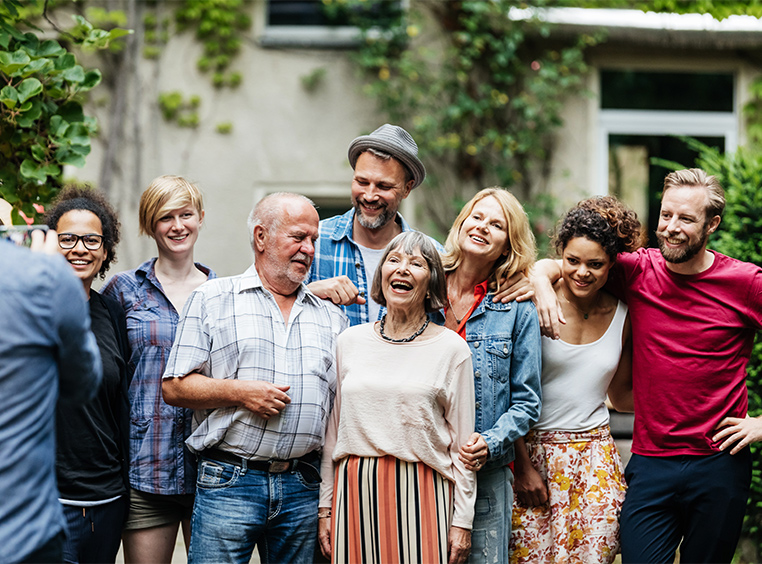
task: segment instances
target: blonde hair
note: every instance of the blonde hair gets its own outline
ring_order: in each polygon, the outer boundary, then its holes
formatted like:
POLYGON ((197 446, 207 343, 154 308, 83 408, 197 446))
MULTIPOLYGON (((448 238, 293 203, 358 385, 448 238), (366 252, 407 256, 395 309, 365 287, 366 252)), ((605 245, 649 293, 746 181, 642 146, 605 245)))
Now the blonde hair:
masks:
POLYGON ((535 239, 525 212, 518 200, 508 191, 499 187, 489 187, 478 192, 463 208, 455 220, 445 243, 445 253, 442 259, 446 274, 456 270, 463 260, 462 251, 458 242, 458 236, 463 224, 472 212, 478 202, 488 197, 494 197, 499 204, 505 216, 507 224, 507 237, 508 253, 497 259, 489 275, 489 290, 498 291, 500 281, 519 272, 526 274, 536 259, 536 246, 535 239))
POLYGON ((705 212, 707 222, 711 220, 714 216, 722 216, 725 206, 725 198, 724 191, 720 183, 716 177, 712 175, 708 175, 703 169, 693 168, 671 172, 665 178, 662 195, 672 188, 680 187, 703 188, 707 191, 708 203, 705 212))
POLYGON ((181 176, 165 175, 155 178, 141 196, 139 207, 139 227, 140 233, 153 237, 156 225, 160 219, 168 213, 186 206, 192 206, 201 215, 203 211, 203 197, 197 186, 181 176))

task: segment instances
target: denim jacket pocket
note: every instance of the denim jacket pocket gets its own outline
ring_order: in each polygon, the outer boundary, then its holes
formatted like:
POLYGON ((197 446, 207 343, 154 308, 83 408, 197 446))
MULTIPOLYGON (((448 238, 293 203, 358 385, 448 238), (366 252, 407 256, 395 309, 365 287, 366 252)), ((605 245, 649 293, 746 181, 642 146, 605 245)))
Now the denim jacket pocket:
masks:
POLYGON ((486 350, 488 354, 487 359, 490 377, 501 382, 506 382, 510 379, 511 367, 510 363, 512 350, 512 341, 507 340, 492 340, 487 343, 486 350))

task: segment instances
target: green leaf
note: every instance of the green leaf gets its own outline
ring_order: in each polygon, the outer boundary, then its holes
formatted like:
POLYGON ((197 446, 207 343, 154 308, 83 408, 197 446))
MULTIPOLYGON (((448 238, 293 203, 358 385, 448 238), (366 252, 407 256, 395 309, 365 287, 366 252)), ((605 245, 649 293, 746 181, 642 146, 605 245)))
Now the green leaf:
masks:
POLYGON ((60 106, 56 113, 64 120, 71 123, 76 122, 82 122, 84 119, 84 114, 82 106, 79 102, 71 101, 60 106))
POLYGON ((66 165, 71 165, 80 168, 84 167, 86 161, 84 156, 78 153, 71 151, 65 150, 60 152, 60 157, 57 151, 56 157, 57 161, 61 164, 66 165))
POLYGON ((86 71, 84 79, 81 85, 81 89, 91 89, 98 85, 101 81, 102 77, 101 73, 98 69, 86 71))
POLYGON ((17 123, 20 127, 31 128, 42 115, 42 105, 39 100, 35 100, 24 105, 24 109, 17 119, 17 123), (29 108, 25 108, 28 104, 29 108))
POLYGON ((10 109, 14 109, 18 102, 18 93, 13 86, 8 85, 4 87, 0 91, 0 100, 4 105, 10 109))
POLYGON ((41 58, 32 61, 25 67, 20 75, 25 78, 37 73, 42 74, 46 74, 54 68, 53 62, 49 59, 45 58, 41 58))
POLYGON ((27 78, 21 82, 17 89, 18 91, 19 102, 23 103, 30 98, 39 94, 42 93, 43 89, 42 83, 36 78, 27 78))
POLYGON ((37 164, 30 159, 24 159, 19 169, 21 176, 31 180, 36 181, 41 183, 45 181, 47 176, 37 164))
POLYGON ((31 147, 31 152, 34 158, 39 162, 45 161, 47 157, 45 148, 38 144, 31 147))
POLYGON ((13 75, 28 64, 31 60, 28 54, 22 50, 17 50, 12 53, 6 52, 0 52, 0 71, 7 75, 13 75))
POLYGON ((72 53, 68 53, 68 52, 56 58, 55 63, 55 69, 61 71, 73 68, 76 64, 76 59, 72 53))
POLYGON ((57 41, 53 40, 44 40, 38 50, 37 55, 41 57, 52 57, 61 55, 66 53, 66 51, 57 41))
POLYGON ((80 65, 76 65, 71 68, 64 71, 62 75, 65 80, 72 82, 80 83, 84 81, 85 77, 84 69, 80 65))
POLYGON ((65 138, 73 145, 90 145, 90 140, 89 133, 86 126, 81 123, 72 123, 66 131, 65 138))

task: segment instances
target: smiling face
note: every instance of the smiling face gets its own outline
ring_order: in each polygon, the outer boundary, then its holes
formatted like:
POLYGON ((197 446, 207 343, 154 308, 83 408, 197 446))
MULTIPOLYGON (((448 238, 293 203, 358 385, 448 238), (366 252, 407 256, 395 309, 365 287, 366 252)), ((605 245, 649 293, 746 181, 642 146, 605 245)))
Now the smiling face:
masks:
POLYGON ((576 237, 570 239, 563 251, 562 260, 562 276, 569 291, 577 298, 583 299, 591 297, 604 286, 613 263, 608 255, 600 244, 584 237, 576 237))
MULTIPOLYGON (((100 270, 103 263, 107 256, 106 248, 102 243, 98 250, 90 250, 85 247, 81 238, 72 249, 58 249, 65 258, 71 265, 77 277, 82 281, 85 288, 88 293, 92 282, 100 270)), ((65 213, 60 217, 56 229, 59 235, 66 233, 81 235, 93 234, 103 236, 103 231, 100 219, 92 212, 85 210, 72 210, 65 213)))
POLYGON ((464 221, 459 231, 458 242, 462 252, 466 255, 475 255, 480 257, 484 260, 493 263, 508 251, 507 219, 498 201, 493 196, 488 196, 477 202, 469 215, 464 221))
POLYGON ((193 250, 203 218, 203 212, 199 213, 194 206, 188 205, 178 209, 170 211, 158 219, 154 228, 154 236, 160 255, 169 255, 186 253, 193 250))
POLYGON ((258 273, 269 290, 285 295, 289 295, 296 291, 309 272, 315 252, 314 244, 318 237, 319 217, 314 207, 308 203, 298 200, 288 200, 281 203, 280 219, 273 230, 260 225, 254 228, 254 243, 257 256, 255 264, 258 273))
POLYGON ((705 189, 681 186, 671 188, 664 192, 656 235, 660 250, 665 260, 670 263, 677 264, 686 263, 697 257, 704 251, 710 234, 719 226, 719 215, 707 221, 706 212, 708 201, 708 195, 705 189))
POLYGON ((401 163, 393 158, 385 160, 369 152, 364 152, 357 159, 352 183, 351 196, 357 220, 363 228, 372 230, 380 228, 394 220, 400 203, 410 193, 414 180, 405 182, 405 170, 401 163))
POLYGON ((381 268, 381 290, 386 301, 386 307, 390 310, 401 308, 412 312, 425 311, 425 299, 428 292, 431 273, 427 261, 418 248, 411 254, 405 253, 400 245, 389 252, 381 268))

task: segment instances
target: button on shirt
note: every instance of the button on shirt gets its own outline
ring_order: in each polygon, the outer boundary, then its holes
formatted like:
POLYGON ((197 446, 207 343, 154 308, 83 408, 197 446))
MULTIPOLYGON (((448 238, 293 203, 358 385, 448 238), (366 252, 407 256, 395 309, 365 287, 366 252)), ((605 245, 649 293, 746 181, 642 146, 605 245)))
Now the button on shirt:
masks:
MULTIPOLYGON (((130 462, 129 477, 131 487, 140 491, 162 495, 189 494, 195 492, 196 470, 195 458, 187 453, 184 443, 191 432, 192 410, 167 405, 161 395, 161 380, 174 339, 179 316, 171 301, 167 298, 155 273, 156 257, 140 265, 137 269, 116 274, 106 284, 102 293, 117 300, 125 311, 129 339, 132 353, 131 362, 136 368, 129 390, 130 410, 130 462)), ((215 272, 200 263, 195 263, 195 267, 210 279, 216 278, 215 272)))
MULTIPOLYGON (((355 210, 351 209, 344 214, 321 221, 314 259, 307 283, 345 275, 358 288, 360 296, 366 298, 366 304, 354 304, 342 307, 352 326, 369 322, 369 309, 367 300, 370 300, 370 289, 374 272, 366 272, 361 251, 353 238, 353 223, 355 210)), ((403 233, 413 230, 398 212, 396 219, 403 233)), ((441 254, 444 248, 435 240, 431 240, 441 254)), ((386 308, 381 307, 378 317, 379 320, 386 312, 386 308)))
POLYGON ((215 447, 245 458, 260 460, 296 458, 322 447, 326 423, 336 391, 335 341, 339 333, 348 326, 348 321, 337 306, 318 298, 301 285, 286 324, 272 294, 264 288, 253 264, 243 275, 209 281, 193 292, 189 298, 163 378, 181 377, 194 371, 211 378, 259 381, 291 386, 287 393, 292 400, 278 416, 265 420, 245 408, 236 406, 194 411, 195 429, 186 444, 194 453, 215 447))

